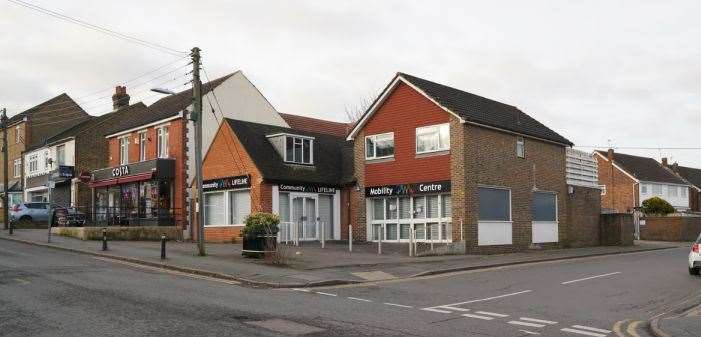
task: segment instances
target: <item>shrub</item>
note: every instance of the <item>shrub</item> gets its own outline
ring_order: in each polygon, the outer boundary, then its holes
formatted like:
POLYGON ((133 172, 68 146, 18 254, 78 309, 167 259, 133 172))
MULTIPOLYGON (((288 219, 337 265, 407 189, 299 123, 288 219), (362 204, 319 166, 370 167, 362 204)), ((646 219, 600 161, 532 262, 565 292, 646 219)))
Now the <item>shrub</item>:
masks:
POLYGON ((242 231, 243 235, 248 236, 268 235, 272 234, 276 234, 278 231, 278 224, 280 223, 280 219, 277 215, 270 213, 259 212, 259 213, 252 214, 246 217, 245 222, 245 226, 242 231))
POLYGON ((642 211, 647 215, 666 215, 675 212, 675 210, 673 206, 665 200, 659 197, 653 197, 643 201, 642 206, 642 211))

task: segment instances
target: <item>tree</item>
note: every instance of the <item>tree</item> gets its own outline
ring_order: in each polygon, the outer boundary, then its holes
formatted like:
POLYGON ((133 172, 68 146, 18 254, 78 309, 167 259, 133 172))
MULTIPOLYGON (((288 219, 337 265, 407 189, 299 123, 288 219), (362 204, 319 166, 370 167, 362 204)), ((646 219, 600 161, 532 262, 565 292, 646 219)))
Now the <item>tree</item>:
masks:
POLYGON ((371 106, 377 96, 371 93, 370 93, 365 96, 361 98, 357 104, 349 106, 346 106, 345 111, 346 119, 348 123, 355 124, 371 106))
POLYGON ((671 204, 665 200, 659 197, 652 197, 652 198, 644 200, 642 204, 642 211, 647 215, 666 215, 675 212, 675 208, 671 204))

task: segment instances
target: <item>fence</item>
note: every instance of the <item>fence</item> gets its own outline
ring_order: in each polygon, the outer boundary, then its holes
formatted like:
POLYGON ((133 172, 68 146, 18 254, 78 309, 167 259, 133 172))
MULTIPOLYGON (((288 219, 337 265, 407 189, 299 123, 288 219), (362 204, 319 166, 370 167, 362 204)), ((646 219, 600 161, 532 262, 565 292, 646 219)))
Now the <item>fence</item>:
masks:
POLYGON ((84 221, 83 226, 98 226, 102 227, 109 226, 174 226, 185 221, 185 210, 181 208, 162 208, 154 207, 150 208, 140 207, 102 207, 82 206, 68 207, 57 205, 59 207, 64 207, 69 209, 69 225, 80 224, 81 217, 84 221), (77 213, 70 210, 74 209, 77 213))

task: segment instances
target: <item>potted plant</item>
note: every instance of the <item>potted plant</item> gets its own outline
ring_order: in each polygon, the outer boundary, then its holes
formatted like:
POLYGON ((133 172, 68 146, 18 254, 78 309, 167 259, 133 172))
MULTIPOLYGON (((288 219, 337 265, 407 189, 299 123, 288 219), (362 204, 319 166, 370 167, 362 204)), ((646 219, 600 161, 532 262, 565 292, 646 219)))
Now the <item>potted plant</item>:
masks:
POLYGON ((266 252, 274 252, 276 249, 278 226, 281 220, 276 214, 260 212, 248 216, 245 220, 245 226, 242 231, 243 239, 242 256, 259 258, 264 256, 266 252))

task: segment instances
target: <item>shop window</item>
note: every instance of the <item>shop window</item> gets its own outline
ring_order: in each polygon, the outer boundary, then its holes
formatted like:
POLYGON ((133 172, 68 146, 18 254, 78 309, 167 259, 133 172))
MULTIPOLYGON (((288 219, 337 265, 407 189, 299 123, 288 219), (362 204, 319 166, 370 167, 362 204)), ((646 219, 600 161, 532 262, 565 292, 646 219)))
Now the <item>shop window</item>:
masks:
POLYGON ((525 158, 525 141, 523 137, 518 136, 517 138, 516 136, 516 153, 517 157, 521 158, 525 158))
POLYGON ((416 128, 416 153, 418 154, 449 150, 450 146, 450 141, 449 124, 444 124, 416 128))
POLYGON ((224 202, 225 196, 224 192, 213 192, 204 194, 204 204, 205 226, 216 225, 224 225, 226 221, 225 212, 225 207, 224 202))
POLYGON ((541 192, 533 192, 532 211, 532 217, 533 221, 540 222, 557 222, 557 195, 553 193, 541 192))
POLYGON ((383 220, 384 218, 384 207, 385 199, 381 198, 376 198, 378 199, 372 199, 373 216, 373 220, 383 220))
POLYGON ((9 193, 9 197, 8 204, 11 206, 17 205, 22 203, 23 202, 21 193, 9 193))
POLYGON ((251 210, 250 196, 249 191, 230 191, 229 194, 228 212, 229 214, 229 224, 244 224, 245 218, 250 214, 251 210))
POLYGON ((141 161, 145 161, 146 159, 146 148, 147 142, 146 131, 143 131, 139 133, 139 160, 141 161))
POLYGON ((289 193, 279 193, 279 215, 281 219, 282 222, 290 222, 290 204, 289 193))
POLYGON ((386 210, 386 219, 397 219, 398 212, 397 205, 397 199, 395 198, 389 198, 387 199, 386 210))
POLYGON ((366 159, 374 159, 389 158, 394 156, 394 133, 391 132, 389 133, 380 134, 368 136, 365 139, 366 153, 366 159))
POLYGON ((414 203, 414 214, 413 218, 417 219, 421 219, 426 217, 426 204, 425 200, 426 198, 422 196, 418 197, 413 197, 414 203))
POLYGON ((409 197, 400 197, 398 198, 399 208, 399 218, 402 219, 410 219, 411 217, 411 201, 409 197))
POLYGON ((286 162, 302 164, 313 164, 313 138, 309 137, 290 136, 286 136, 285 157, 286 162))
POLYGON ((128 154, 128 150, 129 140, 128 136, 124 136, 124 137, 119 138, 119 147, 120 161, 120 165, 126 165, 129 163, 128 154))
POLYGON ((439 199, 438 195, 432 195, 426 197, 426 217, 429 218, 437 218, 440 216, 439 213, 439 199))
POLYGON ((416 231, 415 238, 418 240, 423 240, 426 238, 425 233, 425 224, 415 224, 415 233, 416 231))
POLYGON ((169 127, 167 126, 157 127, 157 158, 168 158, 169 154, 168 152, 169 140, 169 127))
POLYGON ((443 217, 447 218, 452 217, 452 203, 451 196, 449 195, 441 195, 441 211, 442 217, 443 217))
POLYGON ((21 177, 22 167, 21 159, 15 159, 13 164, 13 168, 14 178, 19 178, 21 177))
POLYGON ((488 221, 507 222, 511 220, 510 190, 506 189, 496 188, 480 187, 478 192, 479 204, 479 221, 488 221))
POLYGON ((385 225, 386 233, 386 240, 397 240, 397 224, 395 223, 389 223, 385 225))

